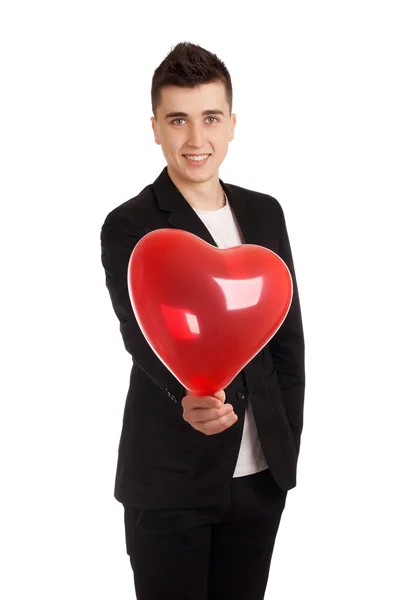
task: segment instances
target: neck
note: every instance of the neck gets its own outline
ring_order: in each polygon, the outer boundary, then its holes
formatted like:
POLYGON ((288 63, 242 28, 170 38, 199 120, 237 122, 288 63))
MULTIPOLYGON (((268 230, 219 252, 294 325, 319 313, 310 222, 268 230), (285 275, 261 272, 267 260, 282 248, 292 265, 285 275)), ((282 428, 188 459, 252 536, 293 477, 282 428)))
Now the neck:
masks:
POLYGON ((177 177, 167 169, 169 177, 170 177, 174 184, 185 199, 193 208, 201 210, 217 210, 226 205, 224 191, 219 181, 218 172, 216 174, 212 179, 202 182, 196 183, 182 180, 177 177))

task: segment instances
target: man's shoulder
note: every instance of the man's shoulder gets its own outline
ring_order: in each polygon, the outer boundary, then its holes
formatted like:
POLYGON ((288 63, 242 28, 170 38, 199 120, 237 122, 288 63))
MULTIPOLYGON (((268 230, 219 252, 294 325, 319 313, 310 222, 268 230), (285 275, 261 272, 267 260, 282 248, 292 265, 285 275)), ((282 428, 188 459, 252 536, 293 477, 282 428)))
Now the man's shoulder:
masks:
POLYGON ((106 224, 127 221, 136 222, 145 220, 154 199, 154 195, 152 191, 152 184, 149 184, 144 188, 135 196, 113 208, 107 215, 104 221, 103 228, 106 224))

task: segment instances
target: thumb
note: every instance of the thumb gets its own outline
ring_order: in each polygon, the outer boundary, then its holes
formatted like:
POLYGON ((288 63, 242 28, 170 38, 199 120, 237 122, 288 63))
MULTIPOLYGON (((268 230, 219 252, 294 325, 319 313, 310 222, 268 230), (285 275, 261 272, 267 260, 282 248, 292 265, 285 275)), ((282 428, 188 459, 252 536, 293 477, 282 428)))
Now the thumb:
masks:
POLYGON ((223 403, 224 403, 226 399, 226 395, 224 390, 220 390, 220 391, 215 392, 212 394, 211 395, 219 400, 223 403))

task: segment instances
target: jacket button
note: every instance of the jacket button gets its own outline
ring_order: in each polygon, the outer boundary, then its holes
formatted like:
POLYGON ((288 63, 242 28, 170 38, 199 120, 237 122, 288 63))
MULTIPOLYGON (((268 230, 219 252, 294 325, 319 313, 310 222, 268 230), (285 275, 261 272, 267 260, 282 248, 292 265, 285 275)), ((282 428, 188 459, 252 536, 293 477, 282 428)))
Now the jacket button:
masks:
POLYGON ((177 403, 177 400, 175 395, 170 391, 168 387, 165 388, 165 389, 169 398, 175 403, 177 403))
POLYGON ((243 400, 245 398, 245 394, 241 391, 238 391, 236 395, 239 400, 243 400))

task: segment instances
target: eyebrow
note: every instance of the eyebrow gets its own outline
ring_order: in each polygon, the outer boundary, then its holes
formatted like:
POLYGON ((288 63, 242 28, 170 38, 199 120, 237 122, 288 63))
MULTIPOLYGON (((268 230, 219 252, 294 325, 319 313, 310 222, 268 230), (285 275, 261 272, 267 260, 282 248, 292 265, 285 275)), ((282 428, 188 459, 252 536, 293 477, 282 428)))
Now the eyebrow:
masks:
MULTIPOLYGON (((211 110, 206 110, 202 112, 202 116, 211 115, 224 115, 223 111, 222 111, 218 109, 213 109, 211 110)), ((188 117, 188 114, 184 112, 170 112, 165 116, 165 120, 166 119, 174 117, 188 117)))

